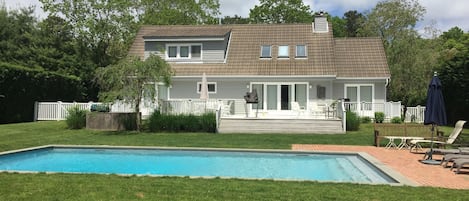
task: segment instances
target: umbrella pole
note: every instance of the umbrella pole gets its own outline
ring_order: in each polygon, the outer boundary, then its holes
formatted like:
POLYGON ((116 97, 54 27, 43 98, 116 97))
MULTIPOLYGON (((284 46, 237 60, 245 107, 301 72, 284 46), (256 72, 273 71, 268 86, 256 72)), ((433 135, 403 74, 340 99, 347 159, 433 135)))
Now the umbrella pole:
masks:
POLYGON ((433 151, 433 143, 434 145, 433 141, 434 131, 435 124, 432 124, 431 133, 432 131, 431 145, 429 155, 428 153, 428 158, 424 160, 419 161, 425 164, 436 165, 438 165, 442 162, 438 161, 432 159, 433 151))
POLYGON ((434 143, 433 142, 434 136, 435 124, 432 124, 431 133, 432 131, 431 141, 430 152, 429 152, 427 160, 432 160, 433 150, 434 143))

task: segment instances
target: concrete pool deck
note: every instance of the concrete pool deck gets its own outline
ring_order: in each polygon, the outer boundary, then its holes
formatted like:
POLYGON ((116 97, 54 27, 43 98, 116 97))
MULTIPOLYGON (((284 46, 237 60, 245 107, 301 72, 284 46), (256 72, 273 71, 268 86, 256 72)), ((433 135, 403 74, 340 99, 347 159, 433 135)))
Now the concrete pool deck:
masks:
MULTIPOLYGON (((464 171, 460 174, 456 174, 449 169, 451 168, 445 168, 440 165, 426 165, 417 161, 423 158, 423 154, 411 153, 406 149, 401 150, 391 149, 387 149, 383 147, 365 146, 332 145, 311 144, 293 144, 291 148, 292 150, 303 151, 354 151, 367 153, 380 161, 395 171, 400 173, 409 179, 422 186, 439 187, 453 189, 469 189, 469 171, 464 171)), ((434 159, 440 159, 442 155, 435 155, 434 159)))

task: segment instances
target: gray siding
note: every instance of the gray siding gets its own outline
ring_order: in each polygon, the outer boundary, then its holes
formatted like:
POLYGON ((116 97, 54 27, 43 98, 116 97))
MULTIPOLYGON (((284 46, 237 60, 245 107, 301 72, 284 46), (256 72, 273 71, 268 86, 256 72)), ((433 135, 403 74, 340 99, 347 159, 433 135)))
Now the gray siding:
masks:
POLYGON ((150 54, 155 54, 158 56, 159 56, 164 59, 165 57, 164 51, 165 49, 165 43, 161 42, 145 42, 145 46, 144 57, 145 59, 149 57, 150 54))
POLYGON ((203 46, 202 55, 203 53, 203 62, 209 62, 207 63, 214 62, 223 62, 225 58, 225 55, 226 45, 224 41, 212 41, 210 42, 204 42, 202 46, 203 46))
MULTIPOLYGON (((223 41, 210 41, 204 42, 200 41, 182 42, 180 44, 202 44, 202 60, 198 59, 192 59, 170 60, 176 62, 196 62, 213 63, 217 63, 224 62, 225 56, 225 52, 227 44, 227 40, 223 41)), ((144 55, 146 59, 151 54, 156 54, 162 58, 166 58, 164 53, 166 46, 166 42, 160 42, 147 41, 145 44, 145 48, 144 55)), ((178 44, 177 42, 168 42, 171 44, 178 44)))
POLYGON ((381 81, 368 81, 370 82, 362 81, 355 81, 351 82, 337 82, 333 84, 333 99, 335 99, 344 98, 345 92, 344 93, 344 88, 345 84, 373 84, 374 86, 374 102, 377 103, 381 103, 386 102, 386 89, 385 82, 381 81))
MULTIPOLYGON (((208 79, 208 82, 216 82, 217 86, 217 93, 210 93, 209 96, 210 99, 243 99, 243 97, 249 89, 246 88, 246 82, 236 81, 228 81, 214 80, 208 79)), ((197 82, 200 82, 202 80, 195 80, 191 81, 174 81, 172 86, 170 90, 170 99, 199 99, 200 95, 197 91, 197 82)))

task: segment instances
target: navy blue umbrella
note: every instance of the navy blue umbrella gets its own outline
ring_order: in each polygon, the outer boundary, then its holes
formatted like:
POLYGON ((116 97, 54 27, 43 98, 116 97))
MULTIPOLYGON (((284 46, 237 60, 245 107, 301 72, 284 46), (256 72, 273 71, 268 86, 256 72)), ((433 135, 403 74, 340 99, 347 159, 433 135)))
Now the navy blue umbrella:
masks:
POLYGON ((425 107, 424 123, 425 125, 432 124, 432 131, 431 146, 430 151, 428 156, 430 156, 425 160, 421 162, 431 164, 439 164, 439 162, 432 159, 433 147, 433 138, 435 127, 439 125, 446 125, 447 123, 445 107, 444 100, 442 92, 442 84, 435 71, 435 73, 430 83, 427 93, 426 108, 425 107))

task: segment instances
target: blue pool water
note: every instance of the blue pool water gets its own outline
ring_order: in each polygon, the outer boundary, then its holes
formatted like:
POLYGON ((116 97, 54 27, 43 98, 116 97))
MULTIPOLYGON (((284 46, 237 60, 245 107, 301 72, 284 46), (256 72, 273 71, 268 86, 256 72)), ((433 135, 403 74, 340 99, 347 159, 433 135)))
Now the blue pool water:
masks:
POLYGON ((304 180, 373 183, 398 183, 364 160, 357 154, 325 154, 303 153, 281 153, 238 151, 176 150, 150 149, 63 148, 44 148, 35 150, 0 155, 0 171, 21 171, 80 173, 104 173, 173 176, 225 177, 267 179, 304 180))

